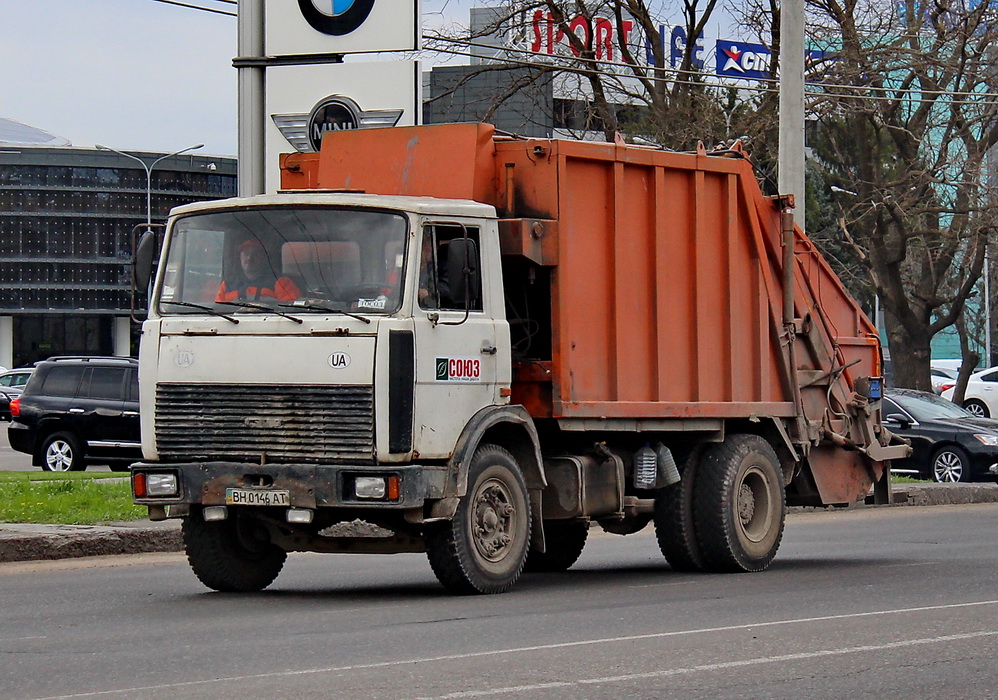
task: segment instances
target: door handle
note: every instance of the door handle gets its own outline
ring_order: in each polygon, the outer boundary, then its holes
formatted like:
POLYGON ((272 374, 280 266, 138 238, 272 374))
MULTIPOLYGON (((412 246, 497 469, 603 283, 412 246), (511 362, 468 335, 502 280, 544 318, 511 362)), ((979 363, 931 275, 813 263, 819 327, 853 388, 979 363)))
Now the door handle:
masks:
POLYGON ((483 344, 481 351, 483 354, 493 355, 497 355, 497 347, 491 345, 483 344))
POLYGON ((85 412, 86 411, 82 408, 70 408, 68 412, 68 413, 77 414, 81 414, 85 412))

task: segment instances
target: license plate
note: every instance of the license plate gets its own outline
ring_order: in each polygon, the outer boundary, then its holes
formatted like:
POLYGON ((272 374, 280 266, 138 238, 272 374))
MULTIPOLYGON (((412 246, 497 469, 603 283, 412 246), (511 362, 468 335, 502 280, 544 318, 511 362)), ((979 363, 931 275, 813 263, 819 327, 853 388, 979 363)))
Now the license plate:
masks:
POLYGON ((226 505, 276 506, 290 506, 289 490, 261 490, 239 489, 230 488, 226 490, 226 505))

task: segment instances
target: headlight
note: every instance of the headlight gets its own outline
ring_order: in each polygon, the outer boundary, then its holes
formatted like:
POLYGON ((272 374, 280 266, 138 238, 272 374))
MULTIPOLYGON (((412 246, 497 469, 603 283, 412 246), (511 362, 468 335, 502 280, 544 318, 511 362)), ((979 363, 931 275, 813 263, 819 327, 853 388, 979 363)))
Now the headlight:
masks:
POLYGON ((383 476, 359 476, 353 476, 353 496, 358 499, 364 499, 394 501, 400 500, 400 492, 401 480, 397 475, 383 476))
POLYGON ((982 443, 989 446, 998 446, 998 435, 986 434, 975 434, 974 437, 982 443))
POLYGON ((179 495, 177 478, 175 474, 166 474, 146 473, 146 490, 149 497, 162 497, 179 495))
POLYGON ((357 498, 383 499, 387 493, 386 480, 384 477, 356 477, 355 482, 355 494, 357 498))

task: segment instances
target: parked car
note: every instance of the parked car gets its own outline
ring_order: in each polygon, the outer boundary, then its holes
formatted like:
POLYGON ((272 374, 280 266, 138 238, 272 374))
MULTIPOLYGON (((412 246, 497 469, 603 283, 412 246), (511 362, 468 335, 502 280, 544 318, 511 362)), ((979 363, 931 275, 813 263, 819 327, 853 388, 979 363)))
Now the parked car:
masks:
POLYGON ((956 382, 959 370, 933 366, 930 369, 930 378, 933 391, 937 394, 941 394, 944 390, 952 387, 956 382))
POLYGON ((34 370, 34 366, 6 371, 0 373, 0 420, 7 421, 11 420, 10 411, 10 401, 20 395, 24 387, 34 370))
POLYGON ((963 482, 996 478, 998 474, 998 420, 976 416, 948 400, 931 393, 905 389, 895 389, 885 393, 882 409, 884 424, 892 432, 910 440, 913 451, 910 457, 902 460, 892 460, 891 472, 914 475, 940 482, 963 482))
POLYGON ((12 420, 7 432, 12 449, 32 455, 32 463, 49 471, 69 471, 85 469, 88 464, 107 464, 114 470, 126 470, 131 463, 141 458, 137 369, 137 361, 130 358, 108 357, 55 357, 37 364, 21 395, 11 402, 12 420))
MULTIPOLYGON (((987 417, 998 416, 998 367, 992 367, 972 374, 969 380, 964 399, 961 405, 976 416, 987 417)), ((941 395, 947 399, 952 400, 955 386, 944 390, 941 395)))

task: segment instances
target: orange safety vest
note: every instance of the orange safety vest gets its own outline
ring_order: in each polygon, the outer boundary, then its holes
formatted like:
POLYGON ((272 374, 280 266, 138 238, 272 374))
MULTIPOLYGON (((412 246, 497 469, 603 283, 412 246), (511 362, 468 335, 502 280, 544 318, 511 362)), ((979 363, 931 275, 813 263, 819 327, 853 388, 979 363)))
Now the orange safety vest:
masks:
POLYGON ((268 297, 276 298, 279 302, 288 302, 297 300, 301 295, 299 288, 292 280, 286 277, 281 277, 274 282, 272 288, 265 286, 261 288, 248 284, 243 288, 228 289, 227 283, 223 281, 216 297, 216 302, 235 301, 241 298, 252 300, 268 297))

